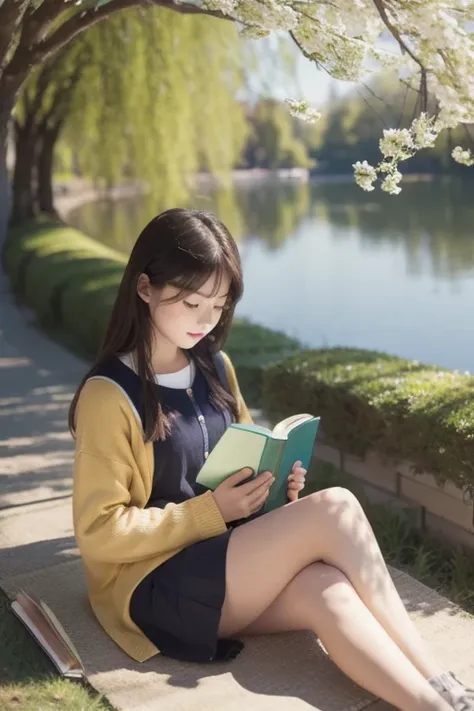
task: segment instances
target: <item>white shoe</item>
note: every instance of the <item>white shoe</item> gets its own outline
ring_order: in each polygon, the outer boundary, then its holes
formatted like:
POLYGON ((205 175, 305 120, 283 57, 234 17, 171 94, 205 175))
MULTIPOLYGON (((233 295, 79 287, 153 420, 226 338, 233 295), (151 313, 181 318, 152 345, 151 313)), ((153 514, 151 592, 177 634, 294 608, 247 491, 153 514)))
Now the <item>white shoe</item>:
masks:
POLYGON ((446 701, 450 704, 455 711, 474 711, 474 689, 466 687, 452 672, 444 672, 428 681, 431 685, 440 695, 446 701))

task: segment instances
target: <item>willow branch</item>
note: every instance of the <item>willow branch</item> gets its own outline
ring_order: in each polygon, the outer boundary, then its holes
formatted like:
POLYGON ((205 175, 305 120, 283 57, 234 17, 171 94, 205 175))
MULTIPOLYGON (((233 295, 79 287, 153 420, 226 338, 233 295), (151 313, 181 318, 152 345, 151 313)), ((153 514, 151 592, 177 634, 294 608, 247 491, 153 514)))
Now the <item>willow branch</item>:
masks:
POLYGON ((47 38, 37 44, 33 51, 34 61, 42 61, 64 46, 86 29, 94 25, 113 14, 122 10, 147 4, 172 10, 181 14, 198 14, 216 17, 222 19, 233 20, 219 11, 213 11, 190 4, 177 2, 172 0, 127 0, 111 0, 97 9, 90 9, 84 12, 80 12, 67 20, 47 38))

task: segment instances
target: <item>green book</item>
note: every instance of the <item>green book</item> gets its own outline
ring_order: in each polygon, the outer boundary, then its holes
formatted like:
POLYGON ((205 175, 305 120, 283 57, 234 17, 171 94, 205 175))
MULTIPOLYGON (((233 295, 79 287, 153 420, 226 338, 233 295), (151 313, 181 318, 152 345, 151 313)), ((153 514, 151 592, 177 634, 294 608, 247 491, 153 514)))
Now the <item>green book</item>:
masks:
POLYGON ((255 476, 264 471, 271 471, 275 479, 264 507, 265 512, 279 507, 287 503, 287 480, 294 463, 300 459, 303 468, 307 469, 310 462, 319 425, 320 418, 307 414, 298 414, 287 418, 278 423, 272 430, 261 426, 250 424, 231 424, 213 449, 199 473, 196 482, 209 489, 215 490, 219 484, 229 476, 245 467, 251 467, 255 476))

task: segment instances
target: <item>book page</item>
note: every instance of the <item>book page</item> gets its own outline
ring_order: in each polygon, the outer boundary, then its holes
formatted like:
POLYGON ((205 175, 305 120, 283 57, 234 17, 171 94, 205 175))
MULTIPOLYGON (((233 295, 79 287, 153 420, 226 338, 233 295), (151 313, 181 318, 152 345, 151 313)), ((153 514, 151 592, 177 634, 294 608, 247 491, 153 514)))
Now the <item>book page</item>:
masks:
POLYGON ((75 647, 70 638, 67 634, 59 621, 47 604, 42 601, 40 601, 41 607, 60 636, 70 649, 71 653, 77 658, 77 665, 83 670, 83 666, 80 657, 75 647))
POLYGON ((55 634, 51 634, 51 630, 45 621, 32 618, 19 602, 15 601, 11 604, 12 610, 25 626, 48 656, 61 674, 65 675, 71 670, 70 661, 74 664, 74 660, 62 655, 63 650, 58 649, 58 638, 55 634))
MULTIPOLYGON (((39 643, 50 657, 62 674, 75 670, 83 674, 81 662, 73 647, 64 631, 65 639, 42 608, 40 603, 22 590, 12 604, 12 609, 35 637, 39 643)), ((62 629, 60 623, 56 620, 58 626, 62 629)))
POLYGON ((313 419, 313 415, 304 413, 300 414, 293 415, 283 420, 275 425, 273 429, 273 436, 280 438, 286 438, 291 430, 308 420, 313 419))

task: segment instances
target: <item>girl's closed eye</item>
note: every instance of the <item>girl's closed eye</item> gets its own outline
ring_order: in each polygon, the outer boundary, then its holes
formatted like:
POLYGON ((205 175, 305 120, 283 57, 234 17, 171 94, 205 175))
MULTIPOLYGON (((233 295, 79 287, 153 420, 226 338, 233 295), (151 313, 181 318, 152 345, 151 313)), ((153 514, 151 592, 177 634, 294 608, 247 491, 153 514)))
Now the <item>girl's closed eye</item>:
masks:
MULTIPOLYGON (((183 300, 183 302, 187 307, 191 309, 195 309, 199 307, 199 304, 194 304, 189 302, 185 300, 183 300)), ((223 311, 224 310, 224 306, 217 306, 217 305, 213 308, 219 311, 223 311)))

